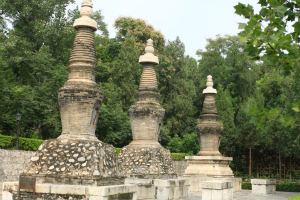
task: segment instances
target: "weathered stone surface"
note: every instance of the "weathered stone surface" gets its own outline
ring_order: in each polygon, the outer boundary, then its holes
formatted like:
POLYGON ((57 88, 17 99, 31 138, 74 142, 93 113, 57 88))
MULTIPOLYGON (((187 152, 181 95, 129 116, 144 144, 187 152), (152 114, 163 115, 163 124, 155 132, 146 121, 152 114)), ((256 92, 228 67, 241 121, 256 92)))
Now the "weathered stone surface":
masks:
POLYGON ((160 177, 174 177, 175 175, 171 158, 169 151, 165 149, 159 144, 158 139, 160 132, 160 128, 165 111, 159 103, 158 100, 159 96, 157 92, 157 82, 154 65, 158 63, 158 57, 154 56, 153 40, 149 39, 146 46, 144 55, 140 57, 139 61, 143 66, 143 71, 139 87, 138 99, 136 103, 130 107, 129 111, 133 140, 129 145, 123 148, 119 155, 120 170, 121 174, 128 177, 129 176, 160 177))
POLYGON ((197 125, 196 130, 197 130, 200 142, 200 150, 198 154, 200 156, 187 156, 185 157, 188 163, 188 165, 185 171, 184 176, 190 178, 191 190, 194 194, 203 190, 203 181, 207 181, 207 179, 216 180, 220 180, 220 178, 227 179, 234 185, 234 189, 237 191, 241 190, 241 184, 234 179, 233 173, 229 165, 232 160, 232 157, 223 157, 219 151, 220 140, 221 134, 223 127, 218 121, 218 115, 215 101, 214 96, 217 92, 213 87, 212 76, 209 75, 207 81, 207 88, 202 91, 205 95, 205 99, 203 104, 203 108, 200 117, 201 119, 199 124, 197 125))
POLYGON ((251 179, 252 189, 252 193, 255 194, 270 194, 275 193, 276 189, 276 180, 274 179, 251 179))
POLYGON ((201 122, 197 125, 196 129, 198 133, 200 142, 200 150, 198 154, 200 156, 215 156, 213 155, 219 156, 221 155, 219 151, 220 139, 223 128, 221 124, 217 122, 218 118, 218 115, 216 106, 214 96, 217 92, 213 87, 212 75, 211 77, 209 74, 207 81, 207 88, 202 91, 205 95, 205 99, 203 104, 203 108, 200 116, 201 122))
POLYGON ((5 182, 4 185, 4 194, 5 200, 99 200, 103 199, 116 200, 136 200, 137 186, 130 184, 124 185, 102 186, 73 185, 53 184, 37 184, 35 192, 29 192, 25 190, 21 190, 18 196, 18 182, 5 182))
POLYGON ((231 182, 215 181, 211 181, 209 182, 204 182, 203 184, 202 199, 209 200, 233 200, 233 190, 232 186, 233 186, 231 182))
POLYGON ((22 175, 27 175, 35 176, 43 182, 48 182, 51 177, 60 177, 59 181, 65 182, 62 177, 66 178, 66 182, 70 182, 70 179, 88 179, 95 180, 94 184, 104 178, 117 178, 119 174, 117 167, 117 155, 113 146, 104 143, 100 141, 80 140, 82 141, 67 139, 56 139, 52 140, 49 140, 43 143, 41 148, 35 153, 34 158, 39 158, 30 161, 26 167, 22 175), (91 146, 95 148, 86 148, 86 146, 91 146), (49 177, 47 180, 41 177, 49 177), (52 156, 56 154, 58 156, 52 156))
POLYGON ((34 152, 30 151, 12 150, 8 150, 0 149, 0 200, 1 200, 2 192, 2 183, 8 181, 17 181, 19 176, 23 171, 26 164, 27 163, 29 162, 31 157, 33 156, 34 152))
POLYGON ((120 153, 118 158, 120 163, 120 171, 122 176, 128 176, 148 178, 171 177, 176 177, 173 167, 173 162, 170 155, 169 151, 159 146, 147 147, 143 147, 135 145, 129 145, 124 147, 120 153))
POLYGON ((188 166, 185 171, 185 176, 193 176, 195 175, 200 176, 221 177, 233 177, 233 173, 229 165, 232 160, 232 158, 230 157, 216 156, 187 156, 184 158, 188 161, 188 166))
POLYGON ((36 153, 24 170, 22 176, 31 176, 36 177, 38 182, 53 183, 84 184, 103 185, 121 183, 118 178, 119 172, 117 168, 117 156, 114 147, 98 140, 95 135, 95 131, 102 100, 102 95, 95 80, 96 57, 94 43, 94 32, 97 26, 96 22, 91 18, 92 14, 92 5, 91 0, 84 0, 80 12, 80 18, 74 21, 74 27, 77 31, 70 59, 70 63, 68 69, 69 74, 67 82, 59 90, 58 100, 60 108, 62 127, 62 134, 56 139, 45 141, 36 153))
POLYGON ((153 179, 133 178, 126 178, 125 180, 125 184, 132 184, 137 185, 138 188, 137 193, 137 199, 140 200, 146 200, 144 199, 151 200, 179 200, 186 199, 189 195, 189 184, 187 180, 178 178, 174 179, 153 179))

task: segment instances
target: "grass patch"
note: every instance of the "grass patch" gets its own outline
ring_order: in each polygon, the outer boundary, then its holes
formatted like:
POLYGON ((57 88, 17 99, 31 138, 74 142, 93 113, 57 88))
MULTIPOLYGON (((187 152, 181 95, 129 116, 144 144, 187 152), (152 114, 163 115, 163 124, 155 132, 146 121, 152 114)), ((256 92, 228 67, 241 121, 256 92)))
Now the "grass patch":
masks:
POLYGON ((289 198, 288 200, 300 200, 300 196, 296 196, 296 197, 289 198))

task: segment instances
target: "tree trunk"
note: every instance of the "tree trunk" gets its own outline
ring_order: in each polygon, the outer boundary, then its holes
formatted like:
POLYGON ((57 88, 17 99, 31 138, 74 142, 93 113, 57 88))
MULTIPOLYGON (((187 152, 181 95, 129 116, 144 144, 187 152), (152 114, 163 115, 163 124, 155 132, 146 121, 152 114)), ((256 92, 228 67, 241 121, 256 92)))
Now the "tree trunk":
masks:
POLYGON ((249 149, 249 178, 251 178, 252 174, 252 146, 250 146, 249 149))

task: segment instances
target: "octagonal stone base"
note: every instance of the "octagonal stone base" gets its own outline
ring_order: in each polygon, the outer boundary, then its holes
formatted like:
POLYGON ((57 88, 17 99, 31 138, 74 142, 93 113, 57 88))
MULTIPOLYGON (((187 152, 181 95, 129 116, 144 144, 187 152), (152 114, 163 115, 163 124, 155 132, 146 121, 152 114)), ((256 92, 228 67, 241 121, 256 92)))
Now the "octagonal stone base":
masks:
POLYGON ((221 181, 232 182, 233 184, 234 191, 241 191, 241 178, 234 178, 233 172, 229 166, 230 162, 232 161, 232 157, 214 156, 187 156, 184 158, 188 161, 188 165, 183 176, 189 179, 191 193, 195 194, 199 194, 203 188, 203 184, 208 181, 221 181))
POLYGON ((71 184, 96 185, 105 185, 120 184, 121 177, 119 175, 117 167, 117 155, 114 146, 102 142, 98 140, 91 140, 65 139, 57 138, 59 139, 48 140, 44 142, 33 156, 20 176, 35 177, 37 183, 71 184))
POLYGON ((173 166, 173 162, 171 158, 170 151, 162 147, 159 143, 155 144, 151 144, 145 145, 140 144, 132 143, 122 149, 119 155, 118 154, 119 165, 121 176, 131 177, 150 178, 175 178, 176 176, 173 166))
POLYGON ((187 156, 184 158, 188 161, 188 165, 185 171, 184 176, 194 176, 192 175, 200 176, 221 177, 233 177, 233 173, 229 165, 232 160, 232 157, 214 156, 187 156))

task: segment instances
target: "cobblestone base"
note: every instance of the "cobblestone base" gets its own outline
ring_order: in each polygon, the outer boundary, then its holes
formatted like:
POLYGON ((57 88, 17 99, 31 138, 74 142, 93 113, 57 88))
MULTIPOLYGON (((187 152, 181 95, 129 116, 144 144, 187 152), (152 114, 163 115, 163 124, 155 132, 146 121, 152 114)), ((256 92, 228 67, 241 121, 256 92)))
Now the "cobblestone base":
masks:
POLYGON ((119 164, 120 172, 122 176, 131 177, 155 178, 164 177, 169 178, 177 176, 174 171, 173 164, 169 150, 165 149, 161 146, 156 146, 150 147, 152 146, 145 147, 138 145, 129 145, 124 147, 118 156, 119 160, 119 164))
MULTIPOLYGON (((27 165, 22 175, 27 176, 33 176, 38 177, 38 180, 45 176, 44 180, 38 182, 46 182, 55 183, 55 179, 59 183, 72 184, 69 179, 80 180, 97 180, 103 179, 104 180, 112 178, 117 178, 119 174, 117 168, 117 155, 113 146, 104 143, 100 141, 94 140, 59 139, 55 139, 46 141, 43 143, 27 165)), ((91 184, 91 182, 87 181, 86 184, 91 184)), ((76 180, 74 184, 78 184, 76 180)))

